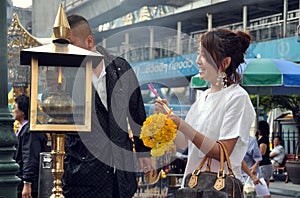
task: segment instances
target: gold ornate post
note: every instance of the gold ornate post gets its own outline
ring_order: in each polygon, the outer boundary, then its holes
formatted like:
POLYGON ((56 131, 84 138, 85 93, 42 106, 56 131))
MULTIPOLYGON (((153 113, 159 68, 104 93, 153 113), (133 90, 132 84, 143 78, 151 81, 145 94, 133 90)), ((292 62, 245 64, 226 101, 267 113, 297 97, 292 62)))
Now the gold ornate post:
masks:
POLYGON ((64 172, 64 159, 65 149, 64 151, 65 134, 63 133, 52 133, 52 149, 51 153, 52 157, 52 174, 54 178, 53 185, 54 183, 54 186, 52 190, 52 194, 50 198, 61 198, 65 197, 62 195, 62 181, 61 183, 62 176, 64 172))

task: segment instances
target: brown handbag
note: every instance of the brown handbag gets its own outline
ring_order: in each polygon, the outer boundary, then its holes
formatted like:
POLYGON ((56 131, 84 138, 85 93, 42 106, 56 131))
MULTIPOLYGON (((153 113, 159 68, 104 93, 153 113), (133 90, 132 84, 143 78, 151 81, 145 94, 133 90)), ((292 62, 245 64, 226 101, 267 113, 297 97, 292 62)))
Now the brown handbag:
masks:
POLYGON ((197 169, 192 172, 186 176, 185 180, 184 187, 179 189, 176 197, 181 198, 187 198, 185 197, 192 198, 243 198, 243 186, 240 180, 236 178, 233 173, 229 157, 227 150, 225 146, 222 142, 218 141, 217 142, 220 148, 220 167, 218 172, 210 172, 210 167, 212 159, 206 156, 200 163, 197 169), (224 168, 224 157, 227 162, 228 172, 226 175, 224 168), (201 173, 201 168, 202 168, 207 160, 206 170, 201 173))

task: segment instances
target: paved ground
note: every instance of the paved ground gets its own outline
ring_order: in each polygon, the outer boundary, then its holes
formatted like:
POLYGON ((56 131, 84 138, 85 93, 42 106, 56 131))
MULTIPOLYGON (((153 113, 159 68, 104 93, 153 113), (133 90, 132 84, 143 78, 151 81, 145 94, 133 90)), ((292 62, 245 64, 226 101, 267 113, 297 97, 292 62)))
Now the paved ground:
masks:
POLYGON ((272 198, 293 198, 291 196, 287 196, 279 195, 271 195, 272 198))
POLYGON ((282 181, 273 181, 275 182, 270 182, 270 191, 272 195, 272 198, 284 198, 295 197, 300 198, 300 185, 296 184, 294 184, 291 182, 286 183, 282 181))

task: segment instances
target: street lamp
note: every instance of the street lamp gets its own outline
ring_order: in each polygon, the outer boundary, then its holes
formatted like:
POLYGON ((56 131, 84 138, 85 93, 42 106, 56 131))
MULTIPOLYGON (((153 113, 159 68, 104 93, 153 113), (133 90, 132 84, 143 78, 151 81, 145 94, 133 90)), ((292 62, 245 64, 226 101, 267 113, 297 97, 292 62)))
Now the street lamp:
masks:
POLYGON ((91 80, 92 74, 92 65, 101 62, 102 55, 80 48, 70 44, 67 38, 70 29, 66 15, 61 4, 57 14, 53 30, 55 38, 51 44, 22 50, 20 54, 20 59, 21 65, 31 65, 31 86, 30 125, 30 132, 46 132, 51 133, 52 147, 51 156, 52 154, 52 172, 54 179, 54 186, 51 197, 59 198, 62 197, 61 179, 64 171, 63 165, 64 159, 64 145, 65 133, 76 132, 87 132, 91 131, 91 100, 92 84, 91 80), (39 90, 38 84, 39 80, 39 72, 45 67, 47 68, 46 78, 47 90, 39 90), (39 119, 42 113, 45 113, 45 119, 39 119), (82 89, 78 90, 81 85, 82 89))

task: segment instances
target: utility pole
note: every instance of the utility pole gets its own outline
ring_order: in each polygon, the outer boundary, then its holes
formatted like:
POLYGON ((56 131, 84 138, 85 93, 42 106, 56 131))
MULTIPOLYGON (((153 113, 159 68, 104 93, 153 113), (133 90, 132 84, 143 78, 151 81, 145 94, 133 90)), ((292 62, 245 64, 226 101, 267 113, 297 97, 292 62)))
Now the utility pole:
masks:
POLYGON ((14 121, 8 109, 8 66, 7 59, 8 61, 7 52, 7 0, 0 0, 0 51, 1 49, 0 58, 0 77, 1 81, 0 92, 1 93, 0 98, 0 197, 11 198, 17 198, 17 187, 20 181, 20 179, 15 175, 19 167, 18 165, 12 157, 15 150, 15 144, 17 143, 17 139, 13 131, 13 123, 14 121))

